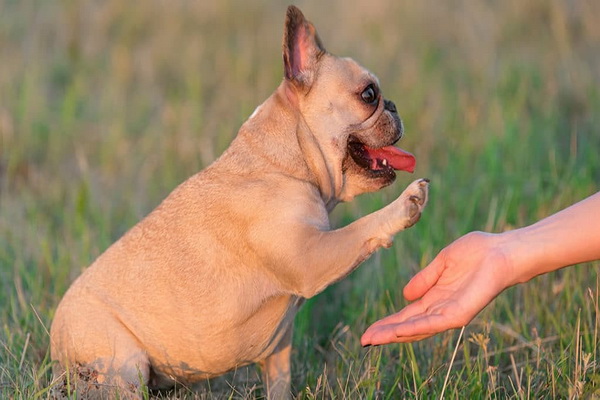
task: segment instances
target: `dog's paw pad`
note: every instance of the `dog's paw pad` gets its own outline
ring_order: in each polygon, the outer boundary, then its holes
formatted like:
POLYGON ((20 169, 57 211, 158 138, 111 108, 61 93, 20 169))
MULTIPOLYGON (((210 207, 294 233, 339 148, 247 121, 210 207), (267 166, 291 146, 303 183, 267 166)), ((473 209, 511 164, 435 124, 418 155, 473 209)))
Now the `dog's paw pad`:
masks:
POLYGON ((419 206, 423 204, 423 198, 418 196, 412 195, 409 197, 409 201, 410 201, 416 205, 419 206))
POLYGON ((407 222, 404 228, 408 228, 417 223, 426 204, 428 196, 429 179, 420 179, 415 181, 405 190, 404 194, 407 201, 405 202, 406 206, 407 222))
POLYGON ((408 197, 410 201, 416 201, 420 205, 424 206, 427 201, 429 185, 429 179, 420 179, 411 183, 404 192, 403 194, 408 197))

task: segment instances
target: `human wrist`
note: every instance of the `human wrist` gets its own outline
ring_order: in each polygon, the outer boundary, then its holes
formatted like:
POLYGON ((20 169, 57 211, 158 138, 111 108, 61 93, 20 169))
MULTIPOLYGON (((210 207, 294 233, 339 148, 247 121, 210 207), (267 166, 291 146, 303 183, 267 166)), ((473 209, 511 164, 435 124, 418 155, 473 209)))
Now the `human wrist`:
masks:
POLYGON ((548 260, 553 259, 548 253, 548 247, 546 241, 539 234, 533 226, 522 228, 505 232, 500 235, 500 245, 507 259, 508 270, 507 273, 507 287, 526 282, 541 274, 549 271, 555 269, 548 260))

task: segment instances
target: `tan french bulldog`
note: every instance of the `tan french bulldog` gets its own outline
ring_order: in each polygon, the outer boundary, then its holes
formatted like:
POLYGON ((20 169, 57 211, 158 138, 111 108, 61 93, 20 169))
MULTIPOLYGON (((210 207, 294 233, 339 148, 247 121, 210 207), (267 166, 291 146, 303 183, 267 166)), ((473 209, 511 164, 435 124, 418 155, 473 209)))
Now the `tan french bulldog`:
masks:
POLYGON ((383 98, 377 78, 350 58, 338 58, 325 50, 313 26, 295 6, 288 7, 283 42, 285 79, 274 93, 244 123, 234 141, 217 161, 176 188, 158 207, 101 255, 72 285, 58 306, 51 330, 51 356, 56 362, 55 376, 64 386, 68 383, 84 397, 112 397, 118 391, 121 397, 140 397, 142 383, 151 388, 166 388, 178 383, 185 385, 216 376, 249 363, 260 363, 267 397, 274 399, 290 397, 290 350, 293 319, 301 303, 349 274, 378 248, 391 246, 394 234, 416 223, 427 200, 428 180, 415 180, 393 203, 340 229, 332 229, 327 215, 339 201, 348 201, 358 194, 377 190, 395 181, 395 170, 413 171, 416 161, 411 154, 393 146, 404 133, 394 103, 383 98))

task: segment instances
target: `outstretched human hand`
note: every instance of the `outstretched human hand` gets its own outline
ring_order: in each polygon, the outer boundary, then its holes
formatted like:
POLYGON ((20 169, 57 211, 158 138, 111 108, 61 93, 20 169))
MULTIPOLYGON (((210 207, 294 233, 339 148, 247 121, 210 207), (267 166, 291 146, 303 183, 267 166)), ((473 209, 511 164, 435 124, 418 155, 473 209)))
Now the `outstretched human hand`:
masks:
POLYGON ((479 232, 473 232, 462 237, 441 251, 435 259, 424 269, 414 276, 404 289, 404 298, 413 302, 397 313, 382 319, 370 326, 361 338, 362 345, 377 345, 395 342, 409 342, 423 339, 446 330, 463 326, 470 322, 487 304, 509 285, 506 277, 510 276, 512 261, 501 244, 503 236, 479 232))
POLYGON ((362 346, 421 340, 444 331, 466 325, 492 300, 507 287, 528 281, 534 277, 570 265, 600 259, 600 191, 582 201, 527 227, 498 234, 475 232, 463 236, 441 251, 435 259, 409 282, 404 289, 405 298, 413 302, 397 313, 378 321, 368 328, 361 339, 362 346))

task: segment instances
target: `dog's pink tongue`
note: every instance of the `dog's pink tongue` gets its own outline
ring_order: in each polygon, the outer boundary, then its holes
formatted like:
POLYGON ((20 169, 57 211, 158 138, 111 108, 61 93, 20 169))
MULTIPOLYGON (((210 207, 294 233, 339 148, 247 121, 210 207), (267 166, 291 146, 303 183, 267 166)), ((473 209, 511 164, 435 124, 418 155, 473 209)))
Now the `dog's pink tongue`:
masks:
POLYGON ((416 165, 416 160, 413 154, 394 146, 391 146, 375 149, 364 146, 369 156, 373 160, 387 160, 387 164, 396 170, 401 170, 413 173, 416 165))

